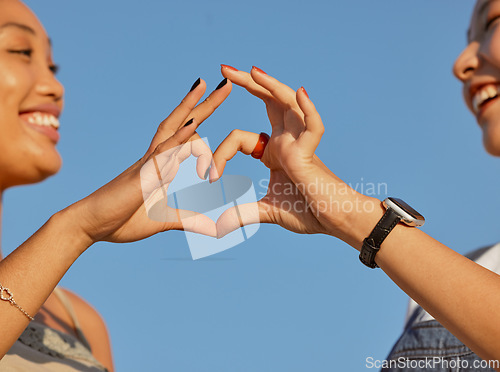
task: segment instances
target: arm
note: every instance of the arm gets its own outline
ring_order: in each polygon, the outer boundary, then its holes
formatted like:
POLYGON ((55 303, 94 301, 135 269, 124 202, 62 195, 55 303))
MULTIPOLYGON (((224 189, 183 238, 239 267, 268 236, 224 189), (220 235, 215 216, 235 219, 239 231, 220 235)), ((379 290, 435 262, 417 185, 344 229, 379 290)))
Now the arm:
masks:
MULTIPOLYGON (((16 303, 32 316, 36 314, 67 270, 85 250, 97 241, 128 242, 143 239, 157 233, 173 229, 187 229, 210 235, 215 235, 215 225, 208 217, 188 211, 177 210, 164 206, 168 219, 151 220, 144 204, 145 199, 143 183, 144 169, 153 168, 153 179, 160 185, 145 185, 149 193, 156 191, 164 192, 173 178, 180 162, 192 153, 198 157, 198 173, 202 178, 211 158, 210 150, 202 145, 195 130, 227 97, 231 89, 231 82, 211 93, 205 101, 196 106, 205 91, 206 84, 201 80, 200 84, 187 94, 181 103, 160 125, 145 155, 137 162, 113 180, 92 194, 51 217, 34 235, 0 262, 0 283, 10 290, 16 303), (193 118, 192 124, 184 126, 193 118)), ((30 322, 24 314, 6 301, 0 301, 0 328, 2 332, 0 339, 0 358, 4 356, 30 322)))
MULTIPOLYGON (((341 239, 359 251, 363 240, 367 237, 384 213, 380 201, 363 195, 352 189, 325 166, 314 154, 324 129, 320 116, 303 88, 296 92, 255 67, 250 74, 223 66, 222 73, 234 83, 241 86, 265 102, 272 129, 272 134, 261 160, 271 173, 267 195, 257 203, 258 216, 251 215, 249 206, 238 207, 241 219, 233 208, 222 214, 217 223, 219 234, 223 235, 239 227, 240 223, 276 223, 289 230, 301 233, 325 233, 341 239), (294 186, 295 191, 292 195, 274 192, 279 183, 287 183, 294 186), (310 209, 297 211, 288 209, 297 202, 307 204, 310 209), (286 209, 280 206, 286 201, 286 209)), ((419 230, 399 224, 383 243, 375 261, 391 278, 394 282, 483 359, 500 361, 500 276, 467 259, 419 230)), ((249 155, 257 142, 258 134, 239 131, 232 133, 219 147, 213 156, 218 172, 222 174, 225 164, 238 150, 249 155)))
MULTIPOLYGON (((449 248, 417 229, 399 225, 389 235, 376 257, 376 262, 395 283, 432 315, 452 333, 481 357, 486 360, 500 360, 500 317, 498 311, 500 304, 500 276, 486 269, 449 248)), ((355 229, 359 234, 364 229, 360 226, 373 222, 374 218, 365 214, 360 216, 355 229)), ((358 249, 362 242, 357 237, 358 249)))
MULTIPOLYGON (((4 287, 8 287, 12 292, 14 300, 29 314, 33 316, 36 314, 70 266, 92 242, 74 226, 68 213, 60 213, 51 217, 36 233, 4 259, 0 263, 0 281, 4 287)), ((0 325, 3 329, 0 341, 0 356, 3 357, 26 327, 29 321, 19 310, 5 302, 0 302, 0 325)))

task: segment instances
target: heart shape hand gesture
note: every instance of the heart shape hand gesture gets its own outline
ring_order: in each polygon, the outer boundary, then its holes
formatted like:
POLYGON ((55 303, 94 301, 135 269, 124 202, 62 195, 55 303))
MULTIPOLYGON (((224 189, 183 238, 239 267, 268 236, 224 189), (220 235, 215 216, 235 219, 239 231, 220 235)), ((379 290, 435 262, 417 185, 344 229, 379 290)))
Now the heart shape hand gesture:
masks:
POLYGON ((255 67, 248 73, 237 70, 229 66, 222 65, 222 73, 226 79, 210 95, 204 102, 196 106, 205 91, 205 83, 199 79, 180 104, 160 125, 146 154, 135 164, 115 179, 83 200, 75 204, 71 210, 80 210, 80 227, 90 239, 90 243, 100 240, 123 242, 139 240, 160 232, 173 229, 189 231, 220 238, 242 226, 254 223, 274 223, 297 233, 326 233, 342 238, 348 227, 346 215, 341 206, 346 204, 371 202, 364 195, 357 193, 330 171, 314 154, 325 128, 320 117, 303 87, 295 91, 255 67), (232 131, 213 154, 194 130, 221 104, 231 91, 231 81, 245 88, 249 92, 265 102, 272 129, 272 134, 260 160, 270 171, 270 180, 267 193, 259 202, 235 206, 225 211, 218 219, 216 223, 203 214, 171 207, 167 204, 168 188, 177 173, 180 164, 191 155, 197 157, 197 175, 204 180, 208 174, 211 182, 218 180, 223 173, 226 163, 239 151, 248 155, 254 151, 259 141, 259 134, 238 130, 232 131))

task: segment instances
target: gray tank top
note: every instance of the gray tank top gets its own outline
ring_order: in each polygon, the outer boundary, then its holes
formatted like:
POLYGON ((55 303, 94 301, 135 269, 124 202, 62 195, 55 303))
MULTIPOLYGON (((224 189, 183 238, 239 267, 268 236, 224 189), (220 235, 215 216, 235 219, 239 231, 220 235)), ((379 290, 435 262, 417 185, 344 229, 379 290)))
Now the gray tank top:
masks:
POLYGON ((60 288, 55 288, 54 293, 62 303, 71 317, 75 327, 78 338, 69 335, 36 322, 31 322, 13 346, 8 352, 0 361, 0 371, 17 372, 37 371, 38 372, 68 372, 72 371, 87 372, 103 372, 107 369, 93 357, 89 344, 82 332, 76 315, 70 301, 60 288))

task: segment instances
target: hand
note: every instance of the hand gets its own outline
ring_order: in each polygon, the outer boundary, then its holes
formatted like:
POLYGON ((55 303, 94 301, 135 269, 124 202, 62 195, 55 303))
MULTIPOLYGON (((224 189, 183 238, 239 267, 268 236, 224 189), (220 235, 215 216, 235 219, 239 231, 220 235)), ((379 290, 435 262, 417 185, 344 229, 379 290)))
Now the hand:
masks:
MULTIPOLYGON (((326 233, 345 239, 345 231, 349 224, 349 213, 345 213, 343 206, 371 202, 351 188, 331 172, 314 153, 325 130, 320 116, 303 87, 296 92, 254 66, 250 74, 223 65, 222 74, 234 83, 243 87, 252 94, 265 102, 272 129, 272 133, 261 160, 270 171, 270 180, 266 196, 256 203, 245 204, 225 211, 217 221, 218 236, 221 237, 243 225, 254 223, 275 223, 289 230, 300 233, 326 233)), ((213 162, 215 166, 210 172, 211 182, 222 175, 226 163, 239 151, 249 155, 253 150, 259 137, 256 133, 234 130, 221 144, 214 153, 213 162)))
POLYGON ((97 241, 126 242, 140 240, 160 232, 174 229, 191 231, 216 237, 215 223, 209 217, 190 211, 173 209, 167 206, 166 192, 169 184, 173 179, 181 162, 191 154, 197 157, 197 174, 203 179, 211 161, 212 153, 195 131, 200 124, 213 113, 229 94, 232 86, 229 82, 212 92, 206 100, 196 106, 206 90, 206 83, 201 79, 199 85, 187 94, 180 104, 159 126, 157 132, 144 156, 137 162, 113 180, 84 199, 67 208, 63 213, 70 213, 72 219, 78 224, 78 228, 90 239, 89 244, 97 241), (149 200, 158 201, 158 195, 163 195, 161 212, 162 218, 151 219, 145 205, 149 200), (192 124, 184 125, 192 119, 192 124))

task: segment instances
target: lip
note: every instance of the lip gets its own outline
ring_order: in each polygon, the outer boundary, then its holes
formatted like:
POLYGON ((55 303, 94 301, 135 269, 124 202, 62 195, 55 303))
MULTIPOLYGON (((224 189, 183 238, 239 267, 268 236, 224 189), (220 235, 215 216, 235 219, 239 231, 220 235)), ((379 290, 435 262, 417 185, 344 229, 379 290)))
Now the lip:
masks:
POLYGON ((493 103, 497 101, 497 98, 487 102, 481 106, 477 112, 473 109, 473 100, 474 96, 479 90, 488 85, 493 85, 500 86, 500 82, 496 80, 489 79, 487 80, 483 80, 475 82, 470 84, 470 87, 465 91, 469 94, 466 98, 468 104, 472 111, 475 115, 478 120, 481 117, 485 109, 493 103))
MULTIPOLYGON (((481 106, 476 114, 476 117, 479 123, 481 122, 481 119, 485 111, 492 105, 497 102, 500 97, 497 97, 497 98, 490 100, 482 105, 481 106)), ((480 125, 481 127, 481 124, 480 125)))
POLYGON ((59 118, 61 114, 61 110, 57 105, 53 104, 39 104, 41 105, 34 106, 20 111, 19 114, 21 114, 33 112, 44 112, 52 115, 56 117, 57 118, 59 118))
POLYGON ((30 128, 44 135, 50 139, 54 144, 57 144, 60 138, 58 130, 51 126, 42 126, 31 123, 21 117, 24 114, 35 112, 39 112, 44 113, 55 116, 57 118, 59 118, 61 114, 61 109, 57 105, 53 104, 42 104, 25 109, 23 109, 18 113, 22 121, 30 128))

